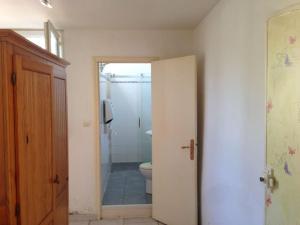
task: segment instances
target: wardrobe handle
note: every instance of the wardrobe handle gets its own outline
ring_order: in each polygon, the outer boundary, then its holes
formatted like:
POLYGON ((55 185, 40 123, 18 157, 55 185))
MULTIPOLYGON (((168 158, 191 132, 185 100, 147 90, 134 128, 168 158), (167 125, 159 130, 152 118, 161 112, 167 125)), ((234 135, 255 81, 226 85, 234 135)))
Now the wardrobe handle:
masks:
POLYGON ((60 183, 59 178, 59 177, 60 176, 56 175, 53 181, 53 183, 58 184, 60 183))

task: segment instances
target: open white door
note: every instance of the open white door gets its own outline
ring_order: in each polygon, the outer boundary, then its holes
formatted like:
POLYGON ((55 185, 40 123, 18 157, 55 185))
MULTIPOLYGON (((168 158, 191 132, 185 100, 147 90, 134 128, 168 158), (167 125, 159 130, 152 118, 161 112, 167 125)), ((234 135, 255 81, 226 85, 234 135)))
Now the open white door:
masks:
POLYGON ((195 142, 196 138, 197 122, 196 118, 197 108, 196 90, 197 86, 196 77, 196 60, 195 56, 188 56, 186 57, 157 61, 152 63, 152 101, 153 107, 152 116, 152 126, 153 134, 152 138, 153 164, 153 217, 159 221, 168 225, 197 225, 197 148, 195 142))

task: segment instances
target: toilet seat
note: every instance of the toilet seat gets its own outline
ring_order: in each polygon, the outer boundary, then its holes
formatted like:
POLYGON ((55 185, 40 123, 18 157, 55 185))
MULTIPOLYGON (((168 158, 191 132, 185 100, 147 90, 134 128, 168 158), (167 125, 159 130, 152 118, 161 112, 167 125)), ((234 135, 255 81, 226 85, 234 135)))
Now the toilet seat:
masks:
POLYGON ((140 164, 139 168, 140 166, 140 169, 148 170, 152 170, 152 163, 150 162, 146 163, 144 163, 140 164))
POLYGON ((152 194, 152 164, 151 162, 148 162, 140 164, 139 168, 141 173, 145 178, 146 182, 146 193, 148 194, 152 194))

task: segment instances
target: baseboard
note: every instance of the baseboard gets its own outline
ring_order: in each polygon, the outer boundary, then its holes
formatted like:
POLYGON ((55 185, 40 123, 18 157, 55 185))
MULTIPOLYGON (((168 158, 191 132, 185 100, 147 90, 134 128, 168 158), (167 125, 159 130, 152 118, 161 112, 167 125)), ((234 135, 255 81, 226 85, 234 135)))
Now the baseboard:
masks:
POLYGON ((152 217, 152 205, 150 204, 145 204, 141 205, 126 205, 106 206, 102 206, 101 217, 101 218, 105 219, 120 218, 147 218, 152 217))

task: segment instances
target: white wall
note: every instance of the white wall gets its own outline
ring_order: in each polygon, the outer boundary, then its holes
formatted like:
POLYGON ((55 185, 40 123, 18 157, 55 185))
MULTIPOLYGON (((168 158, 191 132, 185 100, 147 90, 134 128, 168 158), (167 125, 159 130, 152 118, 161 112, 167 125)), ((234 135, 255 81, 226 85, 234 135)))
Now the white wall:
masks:
POLYGON ((266 24, 267 18, 276 11, 296 2, 291 0, 222 0, 199 25, 194 33, 195 48, 199 61, 199 93, 202 99, 199 100, 199 107, 204 110, 203 169, 202 192, 202 225, 264 225, 264 186, 257 180, 264 170, 265 154, 265 106, 266 24))
POLYGON ((64 34, 65 36, 65 58, 71 62, 71 66, 68 67, 68 101, 69 123, 69 143, 70 187, 70 211, 75 212, 96 214, 97 209, 96 202, 96 154, 95 119, 96 115, 95 102, 95 81, 93 75, 93 56, 157 56, 162 58, 189 55, 192 51, 192 31, 161 31, 157 30, 145 31, 128 31, 82 30, 77 30, 67 29, 64 34))

